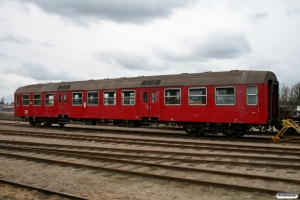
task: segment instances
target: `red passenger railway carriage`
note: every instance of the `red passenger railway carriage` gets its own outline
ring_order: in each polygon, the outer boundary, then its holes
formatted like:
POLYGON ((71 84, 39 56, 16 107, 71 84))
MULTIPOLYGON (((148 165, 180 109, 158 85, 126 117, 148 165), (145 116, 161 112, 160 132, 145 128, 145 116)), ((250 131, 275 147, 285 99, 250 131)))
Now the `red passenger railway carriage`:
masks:
POLYGON ((27 118, 31 125, 42 124, 46 126, 51 126, 53 122, 58 124, 62 127, 70 121, 80 121, 93 124, 112 122, 121 126, 128 126, 133 127, 140 124, 159 123, 175 123, 185 128, 186 132, 192 135, 222 133, 230 137, 236 137, 243 136, 251 125, 274 125, 278 119, 278 98, 279 84, 274 73, 267 71, 247 71, 234 70, 223 72, 209 72, 201 73, 153 76, 143 76, 139 77, 81 81, 39 84, 24 86, 17 89, 15 93, 15 117, 27 118))

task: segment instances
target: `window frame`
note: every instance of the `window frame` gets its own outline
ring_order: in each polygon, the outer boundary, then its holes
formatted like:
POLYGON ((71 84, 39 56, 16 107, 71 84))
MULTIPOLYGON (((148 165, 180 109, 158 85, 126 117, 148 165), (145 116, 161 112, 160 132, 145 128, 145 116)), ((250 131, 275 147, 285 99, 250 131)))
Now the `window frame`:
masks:
POLYGON ((83 92, 72 92, 72 106, 82 106, 83 104, 83 92), (74 94, 81 94, 81 98, 74 98, 74 94), (80 104, 76 104, 78 103, 74 104, 74 101, 75 99, 81 100, 80 104))
POLYGON ((246 88, 246 104, 249 106, 257 106, 258 104, 258 91, 259 93, 258 88, 256 85, 248 85, 246 88), (256 104, 249 104, 248 101, 248 97, 251 96, 255 96, 256 98, 256 104), (255 87, 256 89, 256 94, 248 94, 248 88, 250 87, 255 87))
POLYGON ((30 94, 29 93, 27 94, 26 92, 26 94, 22 94, 22 106, 30 106, 30 94), (27 95, 28 95, 28 99, 24 99, 24 96, 27 95), (24 104, 24 100, 28 101, 28 104, 24 104))
POLYGON ((34 93, 33 96, 33 106, 41 106, 42 104, 42 94, 40 93, 34 93), (37 98, 36 100, 35 95, 39 95, 40 97, 38 100, 37 98), (41 104, 36 104, 35 101, 39 101, 40 103, 41 104))
POLYGON ((165 88, 164 91, 164 105, 167 106, 180 106, 182 102, 182 95, 181 88, 165 88), (179 98, 180 98, 179 100, 179 104, 166 104, 166 99, 167 97, 171 98, 178 97, 177 95, 175 96, 166 96, 166 90, 179 90, 180 94, 179 92, 179 98))
POLYGON ((98 106, 99 104, 99 92, 97 91, 87 91, 87 105, 90 106, 98 106), (94 103, 90 104, 89 101, 89 93, 97 93, 97 97, 93 97, 91 98, 96 98, 97 99, 97 103, 95 105, 94 103))
MULTIPOLYGON (((116 90, 110 90, 106 91, 103 91, 103 105, 106 106, 114 106, 118 103, 116 101, 117 97, 117 93, 116 90), (108 99, 114 99, 114 104, 105 104, 105 100, 108 99), (105 97, 105 93, 112 93, 110 92, 114 92, 114 97, 105 97)), ((109 102, 108 100, 107 102, 109 102)))
POLYGON ((207 100, 208 102, 207 95, 208 97, 207 92, 207 87, 192 87, 188 88, 188 104, 191 106, 203 106, 207 105, 207 100), (190 97, 201 97, 205 97, 205 105, 204 103, 200 104, 191 104, 190 101, 190 97), (190 89, 205 89, 205 95, 193 95, 191 96, 190 93, 190 89))
POLYGON ((219 87, 215 87, 215 105, 220 106, 235 106, 236 104, 236 90, 235 86, 217 86, 219 87), (217 97, 229 97, 232 96, 234 97, 234 103, 232 104, 218 104, 217 97), (232 95, 217 95, 217 89, 221 89, 223 88, 233 88, 234 90, 234 94, 232 95))
POLYGON ((45 96, 44 101, 45 106, 54 106, 55 103, 54 98, 54 93, 45 93, 44 98, 45 96), (50 104, 50 101, 49 96, 47 99, 46 95, 52 95, 53 97, 52 102, 54 103, 50 104), (48 99, 49 103, 47 104, 46 102, 48 99))
POLYGON ((136 104, 136 90, 123 90, 121 92, 121 97, 122 105, 125 106, 135 106, 136 104), (123 92, 132 92, 133 91, 134 93, 134 98, 130 96, 128 97, 123 97, 123 92), (125 99, 129 99, 130 104, 125 104, 124 101, 125 99), (134 103, 132 105, 131 100, 134 99, 134 103))

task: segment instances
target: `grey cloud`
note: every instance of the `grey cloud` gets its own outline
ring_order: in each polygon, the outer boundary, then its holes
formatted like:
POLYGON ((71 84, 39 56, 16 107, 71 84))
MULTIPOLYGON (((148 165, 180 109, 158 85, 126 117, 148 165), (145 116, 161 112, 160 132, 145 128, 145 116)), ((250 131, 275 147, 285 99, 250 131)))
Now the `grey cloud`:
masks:
POLYGON ((267 58, 254 58, 256 59, 252 59, 252 61, 249 61, 248 64, 250 69, 254 69, 255 71, 255 69, 259 70, 266 69, 273 69, 281 66, 281 63, 279 61, 266 59, 267 58))
POLYGON ((267 17, 267 13, 257 13, 255 15, 254 13, 252 20, 254 20, 252 21, 256 23, 262 19, 267 17))
POLYGON ((116 65, 121 66, 127 69, 134 70, 140 70, 138 69, 146 70, 150 70, 157 67, 156 65, 151 63, 149 58, 145 56, 140 55, 130 54, 119 52, 97 52, 91 55, 97 59, 97 60, 102 61, 111 65, 116 65))
POLYGON ((0 54, 0 58, 8 58, 8 56, 4 54, 0 54))
POLYGON ((32 42, 30 40, 26 38, 18 37, 10 35, 3 35, 1 36, 0 37, 0 43, 3 42, 11 42, 20 44, 24 44, 32 42))
POLYGON ((42 46, 49 47, 53 47, 51 44, 47 43, 42 43, 42 46))
POLYGON ((251 52, 251 48, 248 41, 245 36, 240 34, 234 35, 223 34, 219 33, 220 34, 213 34, 202 43, 196 44, 192 47, 185 49, 187 50, 182 50, 180 55, 176 54, 173 54, 169 52, 162 52, 162 56, 167 60, 180 61, 184 61, 203 62, 209 59, 232 59, 240 57, 251 52))
POLYGON ((54 72, 49 70, 48 68, 43 65, 38 64, 30 62, 23 62, 21 68, 8 68, 4 70, 4 73, 13 73, 22 76, 31 78, 36 80, 43 81, 47 81, 52 80, 50 81, 61 80, 76 80, 76 78, 74 77, 72 77, 65 71, 54 72))
POLYGON ((300 7, 291 6, 287 9, 286 14, 287 16, 298 15, 300 15, 300 7))
POLYGON ((121 23, 127 22, 132 23, 142 23, 150 21, 156 18, 166 17, 172 13, 174 8, 184 7, 190 5, 194 0, 181 1, 179 0, 142 0, 144 1, 136 0, 130 0, 126 1, 122 0, 96 0, 71 0, 25 0, 14 0, 23 3, 30 4, 34 4, 46 12, 52 14, 58 15, 62 17, 83 25, 87 24, 92 20, 109 20, 121 23))

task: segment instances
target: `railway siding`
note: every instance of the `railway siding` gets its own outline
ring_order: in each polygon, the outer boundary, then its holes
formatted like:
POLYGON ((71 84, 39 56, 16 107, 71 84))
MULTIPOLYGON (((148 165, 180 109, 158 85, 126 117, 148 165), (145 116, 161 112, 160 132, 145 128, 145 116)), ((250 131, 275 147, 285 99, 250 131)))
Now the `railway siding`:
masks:
MULTIPOLYGON (((42 129, 49 137, 37 135, 28 137, 32 131, 22 128, 23 133, 29 131, 27 136, 22 134, 16 134, 8 131, 4 134, 0 133, 1 153, 5 159, 0 161, 3 167, 0 176, 38 184, 42 186, 55 188, 54 184, 64 185, 62 191, 92 198, 104 195, 108 197, 116 197, 144 199, 150 198, 181 199, 188 198, 197 200, 200 194, 207 199, 234 199, 242 196, 246 199, 260 198, 269 199, 275 199, 275 191, 300 192, 299 183, 300 179, 299 168, 299 146, 290 144, 284 145, 280 144, 270 144, 268 149, 266 144, 240 143, 204 141, 189 139, 175 145, 176 139, 169 139, 157 137, 143 141, 147 136, 141 136, 137 138, 127 138, 120 134, 111 132, 109 136, 105 135, 92 136, 88 133, 75 133, 81 136, 74 140, 72 133, 67 137, 66 131, 48 131, 48 129, 42 129), (111 194, 114 185, 121 188, 116 194, 111 194), (55 180, 48 180, 53 173, 57 173, 55 180), (20 164, 27 176, 22 175, 22 169, 17 168, 20 164), (17 167, 9 170, 9 164, 13 164, 17 167), (11 154, 10 157, 4 157, 6 153, 11 154), (51 168, 56 169, 52 172, 47 170, 51 168), (168 147, 168 141, 174 144, 168 147), (84 140, 84 135, 89 138, 84 140), (235 184, 239 182, 239 188, 235 184), (101 194, 98 193, 101 186, 101 194), (101 183, 105 181, 106 185, 101 183)), ((18 132, 15 127, 9 127, 10 131, 18 132)), ((37 127, 34 132, 40 132, 37 127)))

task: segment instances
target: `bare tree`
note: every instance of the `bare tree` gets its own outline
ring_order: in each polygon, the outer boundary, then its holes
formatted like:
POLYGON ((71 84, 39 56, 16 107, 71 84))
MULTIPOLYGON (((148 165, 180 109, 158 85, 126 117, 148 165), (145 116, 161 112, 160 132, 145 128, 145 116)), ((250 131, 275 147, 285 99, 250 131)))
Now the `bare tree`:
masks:
POLYGON ((281 105, 287 105, 289 101, 289 96, 290 90, 289 86, 288 86, 284 83, 283 82, 280 86, 280 96, 279 100, 281 105))
POLYGON ((283 82, 280 86, 280 95, 279 100, 281 105, 300 105, 300 82, 297 82, 299 83, 289 86, 284 83, 283 82))
POLYGON ((5 100, 4 97, 2 97, 0 103, 1 104, 5 104, 5 100))
POLYGON ((298 83, 291 87, 291 99, 290 99, 292 104, 297 105, 299 105, 300 103, 300 84, 298 81, 298 83))

